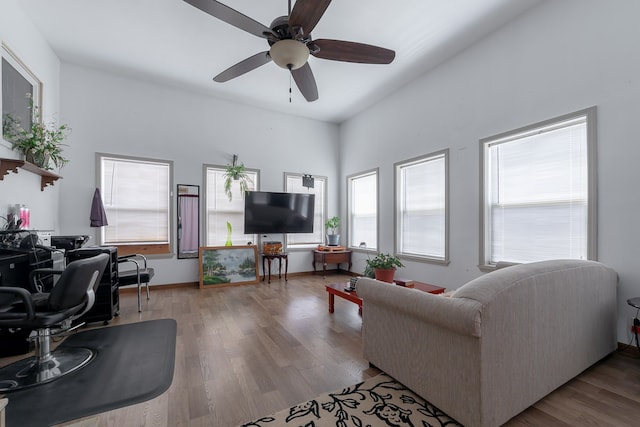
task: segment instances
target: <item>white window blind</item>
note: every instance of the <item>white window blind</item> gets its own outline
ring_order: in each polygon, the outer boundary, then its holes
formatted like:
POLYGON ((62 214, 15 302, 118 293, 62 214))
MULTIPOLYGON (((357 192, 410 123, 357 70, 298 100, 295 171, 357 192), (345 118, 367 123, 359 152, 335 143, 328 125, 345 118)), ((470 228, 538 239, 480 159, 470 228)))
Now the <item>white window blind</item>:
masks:
POLYGON ((349 242, 349 247, 354 248, 358 248, 363 242, 368 250, 377 250, 378 194, 378 187, 377 180, 378 175, 377 170, 361 174, 352 176, 348 178, 348 200, 349 242))
POLYGON ((447 150, 438 153, 396 164, 396 197, 397 253, 419 257, 431 258, 443 261, 447 259, 447 182, 447 150))
MULTIPOLYGON (((240 190, 240 185, 238 181, 232 181, 232 200, 230 201, 224 191, 225 173, 225 167, 205 166, 206 176, 206 218, 205 222, 206 230, 206 246, 222 246, 226 244, 228 232, 227 221, 231 226, 231 241, 233 245, 245 245, 249 242, 257 244, 257 236, 252 234, 244 234, 244 197, 240 190)), ((251 180, 248 184, 250 190, 256 190, 258 183, 258 171, 246 170, 247 174, 251 180)))
POLYGON ((589 259, 590 245, 595 244, 595 236, 590 236, 590 230, 595 219, 590 217, 590 204, 593 196, 590 192, 589 177, 596 172, 589 168, 589 143, 588 114, 584 113, 577 116, 551 123, 491 141, 485 141, 485 183, 485 263, 491 265, 499 261, 518 262, 528 262, 551 259, 589 259))
POLYGON ((285 174, 286 188, 286 192, 293 193, 304 193, 315 194, 313 233, 288 233, 286 236, 287 248, 293 248, 314 247, 324 242, 324 225, 326 216, 325 212, 326 200, 326 185, 327 177, 314 176, 314 188, 307 188, 302 185, 302 175, 290 174, 285 174))
POLYGON ((171 163, 139 159, 100 156, 101 176, 100 188, 109 225, 101 228, 102 234, 101 238, 102 244, 109 245, 134 244, 169 244, 170 228, 170 187, 171 163))

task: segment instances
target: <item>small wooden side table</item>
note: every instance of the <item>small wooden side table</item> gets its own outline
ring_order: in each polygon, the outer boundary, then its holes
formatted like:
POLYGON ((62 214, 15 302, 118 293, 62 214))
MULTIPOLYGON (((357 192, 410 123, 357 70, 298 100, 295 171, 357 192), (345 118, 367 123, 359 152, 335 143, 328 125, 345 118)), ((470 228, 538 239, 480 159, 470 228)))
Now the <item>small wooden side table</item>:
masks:
POLYGON ((265 281, 267 269, 265 267, 265 260, 268 264, 268 283, 271 283, 271 267, 273 259, 278 259, 279 263, 278 268, 278 277, 281 278, 282 261, 284 258, 285 264, 285 272, 284 277, 287 282, 288 262, 288 253, 284 252, 279 253, 262 253, 263 267, 263 276, 262 281, 265 281))
POLYGON ((337 264, 338 272, 340 269, 340 264, 344 263, 348 263, 348 271, 350 272, 352 265, 351 257, 352 251, 348 250, 340 251, 324 251, 314 250, 313 259, 313 269, 316 274, 316 263, 322 263, 323 269, 323 277, 326 277, 326 270, 327 264, 337 264))

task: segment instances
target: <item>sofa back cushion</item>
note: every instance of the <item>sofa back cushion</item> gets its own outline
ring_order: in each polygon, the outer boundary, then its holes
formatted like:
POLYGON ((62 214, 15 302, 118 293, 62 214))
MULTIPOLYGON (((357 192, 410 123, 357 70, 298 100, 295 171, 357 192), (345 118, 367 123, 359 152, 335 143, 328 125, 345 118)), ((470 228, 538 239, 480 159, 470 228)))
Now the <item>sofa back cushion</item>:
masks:
POLYGON ((518 286, 532 286, 537 281, 544 280, 545 276, 548 277, 562 275, 569 278, 580 269, 582 274, 588 274, 588 268, 607 268, 614 274, 612 270, 600 263, 594 261, 574 260, 550 260, 523 264, 519 264, 496 270, 471 281, 456 290, 453 297, 458 298, 468 298, 479 302, 484 305, 488 304, 496 299, 498 295, 518 286))

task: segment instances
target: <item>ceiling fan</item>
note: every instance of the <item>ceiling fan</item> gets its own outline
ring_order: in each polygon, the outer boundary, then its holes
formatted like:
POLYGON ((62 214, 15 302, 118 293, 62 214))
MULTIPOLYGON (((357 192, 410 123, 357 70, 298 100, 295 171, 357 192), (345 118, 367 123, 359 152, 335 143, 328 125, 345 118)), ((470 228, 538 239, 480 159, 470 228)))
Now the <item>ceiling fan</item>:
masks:
POLYGON ((390 64, 395 56, 395 51, 371 45, 346 41, 327 39, 312 40, 311 33, 329 5, 332 0, 297 0, 293 8, 289 0, 289 15, 276 18, 271 24, 270 28, 215 0, 183 0, 195 7, 235 27, 267 40, 270 49, 251 56, 218 74, 213 80, 217 82, 225 82, 251 71, 273 60, 280 67, 289 69, 298 88, 307 101, 311 102, 318 99, 318 91, 314 76, 307 61, 309 54, 323 59, 348 62, 372 64, 390 64))

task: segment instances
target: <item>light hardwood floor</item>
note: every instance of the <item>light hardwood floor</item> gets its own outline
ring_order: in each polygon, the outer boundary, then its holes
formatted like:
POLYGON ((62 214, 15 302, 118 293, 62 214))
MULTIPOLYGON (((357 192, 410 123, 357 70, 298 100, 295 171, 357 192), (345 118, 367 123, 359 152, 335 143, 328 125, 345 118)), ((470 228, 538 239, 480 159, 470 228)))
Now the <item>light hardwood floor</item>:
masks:
MULTIPOLYGON (((275 279, 272 283, 202 290, 190 288, 160 290, 153 287, 149 302, 138 315, 136 294, 122 293, 120 315, 110 325, 164 318, 175 318, 178 324, 175 372, 172 385, 164 394, 150 401, 89 417, 64 425, 77 427, 114 426, 234 426, 285 408, 326 392, 339 389, 378 374, 378 370, 369 367, 361 352, 361 321, 355 304, 336 298, 335 314, 328 314, 325 284, 346 281, 349 277, 329 274, 325 280, 319 276, 297 276, 287 281, 275 279)), ((509 422, 507 426, 640 426, 640 360, 635 349, 631 355, 614 354, 554 392, 509 422)))

